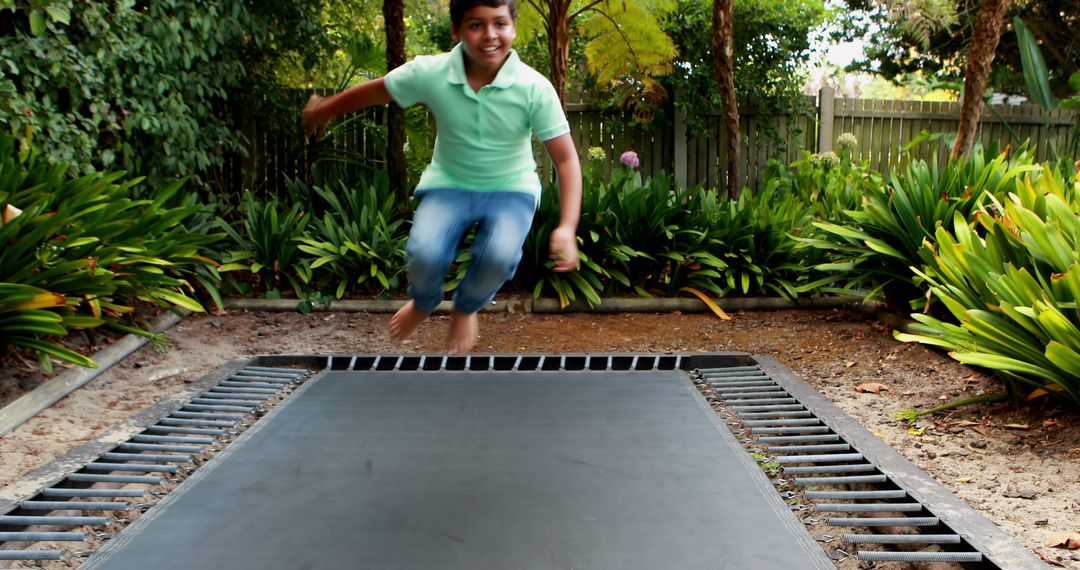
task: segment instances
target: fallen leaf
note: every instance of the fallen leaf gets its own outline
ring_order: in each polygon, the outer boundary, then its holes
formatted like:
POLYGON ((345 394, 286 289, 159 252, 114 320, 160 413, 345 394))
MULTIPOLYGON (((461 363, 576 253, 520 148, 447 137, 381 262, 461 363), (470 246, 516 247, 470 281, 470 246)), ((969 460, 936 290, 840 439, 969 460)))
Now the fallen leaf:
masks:
POLYGON ((1031 429, 1029 424, 1023 424, 1012 423, 1008 424, 1004 424, 1006 428, 1022 430, 1027 430, 1031 429))
POLYGON ((1048 534, 1043 544, 1048 547, 1055 548, 1076 549, 1080 548, 1080 532, 1073 531, 1059 532, 1048 534))
POLYGON ((1048 419, 1043 422, 1043 427, 1054 427, 1058 425, 1060 423, 1055 419, 1048 419))
POLYGON ((973 477, 963 477, 961 478, 957 478, 954 482, 961 483, 970 483, 973 479, 973 477))
POLYGON ((870 382, 868 383, 859 384, 855 389, 858 392, 868 393, 869 392, 875 393, 879 393, 883 390, 888 390, 888 388, 885 384, 870 382))
POLYGON ((1049 395, 1049 392, 1046 390, 1051 390, 1059 392, 1063 391, 1065 389, 1063 387, 1056 385, 1049 385, 1044 389, 1042 388, 1036 389, 1029 393, 1025 398, 1027 400, 1032 400, 1049 395))
POLYGON ((959 427, 966 427, 980 425, 976 422, 975 422, 968 420, 962 420, 955 423, 955 425, 959 427))
POLYGON ((845 364, 845 366, 849 368, 854 366, 856 362, 852 361, 847 361, 845 364))

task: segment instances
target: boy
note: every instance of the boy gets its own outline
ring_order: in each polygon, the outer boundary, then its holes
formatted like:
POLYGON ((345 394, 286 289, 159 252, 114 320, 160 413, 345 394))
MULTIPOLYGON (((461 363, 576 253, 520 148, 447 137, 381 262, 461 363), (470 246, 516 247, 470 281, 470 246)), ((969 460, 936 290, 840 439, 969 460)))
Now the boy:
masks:
POLYGON ((456 289, 447 340, 448 352, 455 355, 469 351, 479 338, 477 313, 514 274, 539 200, 541 186, 531 148, 531 134, 537 134, 555 164, 560 191, 560 222, 551 235, 550 248, 555 271, 573 271, 579 266, 576 233, 581 203, 581 172, 577 154, 562 107, 550 82, 521 61, 511 45, 516 35, 516 0, 450 0, 453 39, 459 43, 447 54, 418 57, 381 78, 362 83, 325 99, 313 94, 303 111, 303 128, 308 135, 321 136, 332 117, 392 101, 404 107, 421 102, 434 114, 438 129, 434 155, 416 187, 420 199, 407 246, 410 300, 390 319, 389 334, 396 341, 404 340, 433 312, 443 297, 443 280, 463 235, 474 226, 478 226, 470 269, 456 289))

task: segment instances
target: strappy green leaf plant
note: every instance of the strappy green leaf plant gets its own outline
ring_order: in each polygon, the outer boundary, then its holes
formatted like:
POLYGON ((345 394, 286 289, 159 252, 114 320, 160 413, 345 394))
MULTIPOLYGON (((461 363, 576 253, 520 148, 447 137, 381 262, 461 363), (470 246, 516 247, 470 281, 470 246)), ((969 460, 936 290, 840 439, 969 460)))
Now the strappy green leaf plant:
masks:
POLYGON ((311 270, 299 254, 299 242, 310 218, 299 203, 295 203, 286 210, 277 197, 265 201, 247 192, 244 202, 244 220, 239 231, 223 221, 219 221, 219 225, 239 247, 227 255, 219 272, 246 271, 254 275, 268 294, 278 294, 282 285, 287 283, 300 298, 311 278, 311 270))
MULTIPOLYGON (((216 263, 204 255, 206 249, 224 235, 194 230, 188 225, 203 209, 192 194, 181 194, 183 180, 161 189, 153 200, 134 200, 132 189, 141 179, 124 179, 123 173, 98 173, 75 178, 68 177, 68 164, 48 165, 30 149, 17 147, 12 137, 0 137, 0 207, 14 207, 22 212, 0 223, 0 281, 9 285, 5 295, 25 296, 27 290, 50 295, 62 301, 47 307, 16 307, 0 312, 6 328, 0 336, 0 343, 35 350, 43 367, 50 368, 50 357, 86 366, 89 360, 57 345, 51 338, 65 335, 69 330, 104 325, 151 334, 124 322, 140 300, 173 310, 203 311, 202 305, 192 296, 191 280, 201 271, 212 278, 216 263)), ((206 290, 217 292, 215 279, 205 279, 206 290)))
POLYGON ((360 184, 360 188, 350 188, 343 183, 334 191, 324 188, 316 188, 315 192, 328 205, 322 218, 313 220, 304 236, 298 238, 300 251, 312 256, 310 265, 317 281, 326 281, 328 285, 335 287, 335 297, 339 299, 347 292, 359 287, 383 291, 399 288, 401 276, 405 270, 407 229, 404 219, 395 216, 397 206, 384 176, 371 184, 360 184))
POLYGON ((1080 406, 1080 217, 1080 176, 1068 183, 1045 165, 1040 177, 1026 176, 1004 200, 995 198, 980 210, 973 225, 957 213, 950 228, 938 227, 935 244, 927 244, 919 251, 924 263, 916 272, 929 285, 932 295, 943 302, 955 324, 928 315, 916 314, 910 332, 895 334, 899 340, 924 343, 947 348, 951 356, 964 363, 997 371, 1011 391, 1019 392, 1021 386, 1080 406))
POLYGON ((819 231, 816 235, 799 237, 803 246, 823 250, 830 259, 814 267, 828 276, 805 287, 844 292, 874 299, 883 299, 894 309, 925 310, 926 288, 908 268, 920 262, 919 252, 927 240, 932 242, 941 223, 951 223, 956 214, 967 220, 991 196, 1009 188, 1016 179, 1026 173, 1039 170, 1030 151, 1024 148, 1012 154, 1003 153, 988 161, 981 149, 976 149, 969 159, 950 162, 941 168, 935 162, 913 161, 902 174, 893 174, 887 187, 868 190, 859 209, 844 210, 842 220, 814 222, 819 231))

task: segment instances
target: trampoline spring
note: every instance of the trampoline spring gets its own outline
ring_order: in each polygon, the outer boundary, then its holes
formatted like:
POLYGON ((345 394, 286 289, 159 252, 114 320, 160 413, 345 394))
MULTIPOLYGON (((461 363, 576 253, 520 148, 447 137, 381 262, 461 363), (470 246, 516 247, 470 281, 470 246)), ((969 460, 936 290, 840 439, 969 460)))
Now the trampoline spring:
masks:
POLYGON ((696 370, 703 374, 720 374, 742 372, 761 372, 760 367, 755 365, 749 366, 738 366, 718 368, 700 368, 696 370))
POLYGON ((159 420, 158 424, 168 426, 188 426, 211 427, 233 427, 237 422, 231 421, 197 420, 167 417, 159 420))
POLYGON ((164 433, 176 433, 198 435, 208 435, 219 436, 227 433, 223 430, 217 429, 193 428, 181 427, 165 425, 153 425, 147 427, 146 430, 164 433))
POLYGON ((858 534, 846 534, 842 536, 842 542, 853 544, 959 544, 962 540, 960 536, 955 534, 874 534, 870 535, 858 534))
POLYGON ((0 526, 29 526, 34 525, 57 526, 80 526, 84 525, 97 526, 103 526, 108 524, 107 517, 58 516, 20 516, 0 515, 0 526))
MULTIPOLYGON (((757 434, 783 434, 792 433, 813 434, 828 433, 832 431, 830 427, 820 424, 818 420, 812 420, 813 423, 806 423, 797 426, 783 427, 753 427, 750 433, 757 434)), ((761 426, 768 426, 777 424, 773 421, 744 421, 743 424, 749 426, 755 424, 761 426)), ((804 422, 807 420, 799 420, 804 422)))
POLYGON ((764 419, 803 418, 813 418, 814 416, 810 411, 788 411, 786 412, 758 412, 742 413, 738 414, 738 418, 755 419, 764 419))
POLYGON ((735 386, 752 382, 757 382, 768 381, 769 384, 776 384, 769 377, 763 374, 759 375, 741 375, 719 376, 710 374, 703 377, 710 383, 715 386, 735 386))
MULTIPOLYGON (((796 403, 797 404, 753 405, 744 404, 737 406, 732 406, 731 410, 736 413, 742 412, 765 411, 805 411, 805 407, 796 403)), ((789 400, 794 401, 794 399, 790 399, 789 400)))
POLYGON ((302 376, 306 374, 309 370, 303 369, 277 367, 253 366, 244 366, 241 371, 265 372, 283 374, 289 375, 302 376))
POLYGON ((232 393, 218 392, 213 389, 199 396, 199 398, 234 401, 242 401, 256 403, 264 402, 272 398, 271 396, 259 394, 236 394, 232 393))
POLYGON ((224 413, 177 411, 169 415, 173 417, 185 419, 211 419, 234 420, 243 420, 244 414, 224 413))
POLYGON ((778 456, 773 459, 780 464, 789 463, 818 463, 835 462, 856 461, 864 459, 862 454, 858 453, 852 453, 848 454, 833 454, 811 455, 778 456))
POLYGON ((245 368, 237 372, 234 376, 255 377, 269 378, 291 380, 300 376, 300 374, 284 372, 277 372, 262 370, 250 370, 245 368))
POLYGON ((733 382, 729 384, 711 384, 718 394, 738 394, 744 392, 783 392, 784 388, 771 380, 767 380, 763 382, 733 382))
POLYGON ((34 532, 0 532, 0 542, 27 542, 50 541, 86 541, 86 534, 82 532, 34 532))
POLYGON ((141 497, 145 495, 145 490, 141 489, 86 489, 64 488, 47 488, 42 490, 40 494, 47 497, 141 497))
POLYGON ((162 465, 140 464, 92 462, 86 465, 84 469, 95 471, 121 471, 144 472, 154 472, 175 473, 178 471, 178 467, 174 465, 162 465))
MULTIPOLYGON (((821 427, 825 431, 832 431, 826 426, 821 425, 821 421, 816 418, 810 418, 806 419, 786 419, 764 420, 751 420, 741 422, 748 427, 761 426, 799 426, 808 428, 811 427, 821 427)), ((755 433, 760 433, 756 430, 751 430, 755 433)), ((770 433, 768 432, 759 432, 762 433, 770 433)), ((811 433, 809 430, 807 433, 811 433)))
POLYGON ((128 510, 128 504, 121 502, 101 502, 79 501, 40 501, 30 500, 21 502, 19 507, 26 510, 43 511, 91 510, 128 510))
POLYGON ((189 401, 193 404, 199 405, 214 406, 214 409, 204 411, 237 412, 247 413, 265 405, 268 400, 263 400, 223 398, 211 393, 207 393, 196 397, 189 401))
POLYGON ((293 383, 291 379, 284 378, 280 377, 248 375, 237 374, 229 378, 230 381, 239 382, 251 382, 275 384, 283 386, 293 383))
POLYGON ((234 383, 226 383, 224 382, 212 389, 218 393, 241 394, 261 394, 270 395, 277 394, 281 390, 270 388, 263 388, 239 386, 233 386, 234 383))
POLYGON ((873 517, 871 518, 831 518, 825 519, 830 526, 874 527, 885 526, 936 526, 940 524, 939 518, 935 517, 907 517, 877 518, 873 517))
POLYGON ((836 444, 804 445, 771 445, 766 448, 769 453, 782 454, 789 453, 793 454, 798 453, 827 453, 845 451, 849 451, 852 447, 846 443, 840 443, 836 444))
POLYGON ((849 500, 866 499, 870 500, 887 499, 903 499, 908 497, 907 491, 902 490, 886 490, 882 491, 806 491, 803 496, 809 500, 849 500))
POLYGON ((760 443, 777 444, 814 442, 837 441, 841 440, 839 434, 825 434, 821 435, 791 436, 762 437, 757 439, 760 443))
POLYGON ((806 474, 833 473, 859 473, 874 472, 878 470, 875 465, 868 463, 862 463, 858 464, 838 465, 804 466, 798 466, 784 467, 785 474, 793 475, 806 474))
POLYGON ((10 561, 15 560, 63 560, 63 553, 59 550, 0 550, 0 560, 10 561))
POLYGON ((172 462, 187 463, 192 462, 192 457, 188 455, 147 454, 135 453, 123 453, 105 452, 100 458, 109 461, 138 461, 161 462, 172 462))
POLYGON ((69 474, 66 479, 73 482, 106 483, 115 483, 138 484, 159 485, 164 481, 161 477, 154 476, 115 475, 80 473, 69 474))
POLYGON ((131 438, 131 441, 136 442, 161 443, 179 443, 184 444, 188 443, 203 444, 214 444, 213 438, 197 437, 185 437, 163 436, 148 435, 142 434, 137 434, 131 438))
POLYGON ((822 512, 920 512, 924 510, 924 506, 920 503, 825 503, 816 505, 817 511, 822 512))
POLYGON ((249 413, 252 408, 235 406, 216 405, 194 404, 189 404, 182 406, 182 410, 189 410, 199 412, 236 412, 249 413))
POLYGON ((782 390, 777 391, 757 392, 733 393, 717 393, 721 398, 728 402, 734 403, 744 400, 776 400, 776 403, 790 403, 795 401, 787 392, 782 390))
POLYGON ((882 474, 876 475, 847 476, 833 477, 820 477, 802 478, 796 477, 793 483, 797 486, 828 485, 860 484, 873 483, 885 483, 888 479, 886 475, 882 474))
POLYGON ((983 555, 979 552, 902 552, 880 551, 857 551, 858 560, 875 561, 924 562, 983 562, 983 555))
POLYGON ((198 446, 187 446, 159 444, 131 443, 122 443, 117 446, 117 449, 136 451, 153 451, 183 453, 200 453, 203 448, 198 446))

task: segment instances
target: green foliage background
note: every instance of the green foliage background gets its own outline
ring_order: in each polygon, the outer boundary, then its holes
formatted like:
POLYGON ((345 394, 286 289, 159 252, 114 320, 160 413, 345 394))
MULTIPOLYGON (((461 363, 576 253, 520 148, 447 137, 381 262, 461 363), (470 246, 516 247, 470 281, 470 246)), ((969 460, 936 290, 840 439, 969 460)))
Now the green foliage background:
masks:
POLYGON ((321 49, 317 1, 221 2, 210 0, 155 0, 151 2, 100 2, 84 0, 53 0, 45 4, 0 3, 0 120, 4 130, 33 145, 49 161, 70 163, 75 175, 117 168, 147 176, 150 189, 180 176, 199 176, 221 159, 225 151, 242 151, 242 139, 233 122, 234 108, 250 108, 270 90, 273 62, 280 54, 300 50, 310 53, 321 49))

